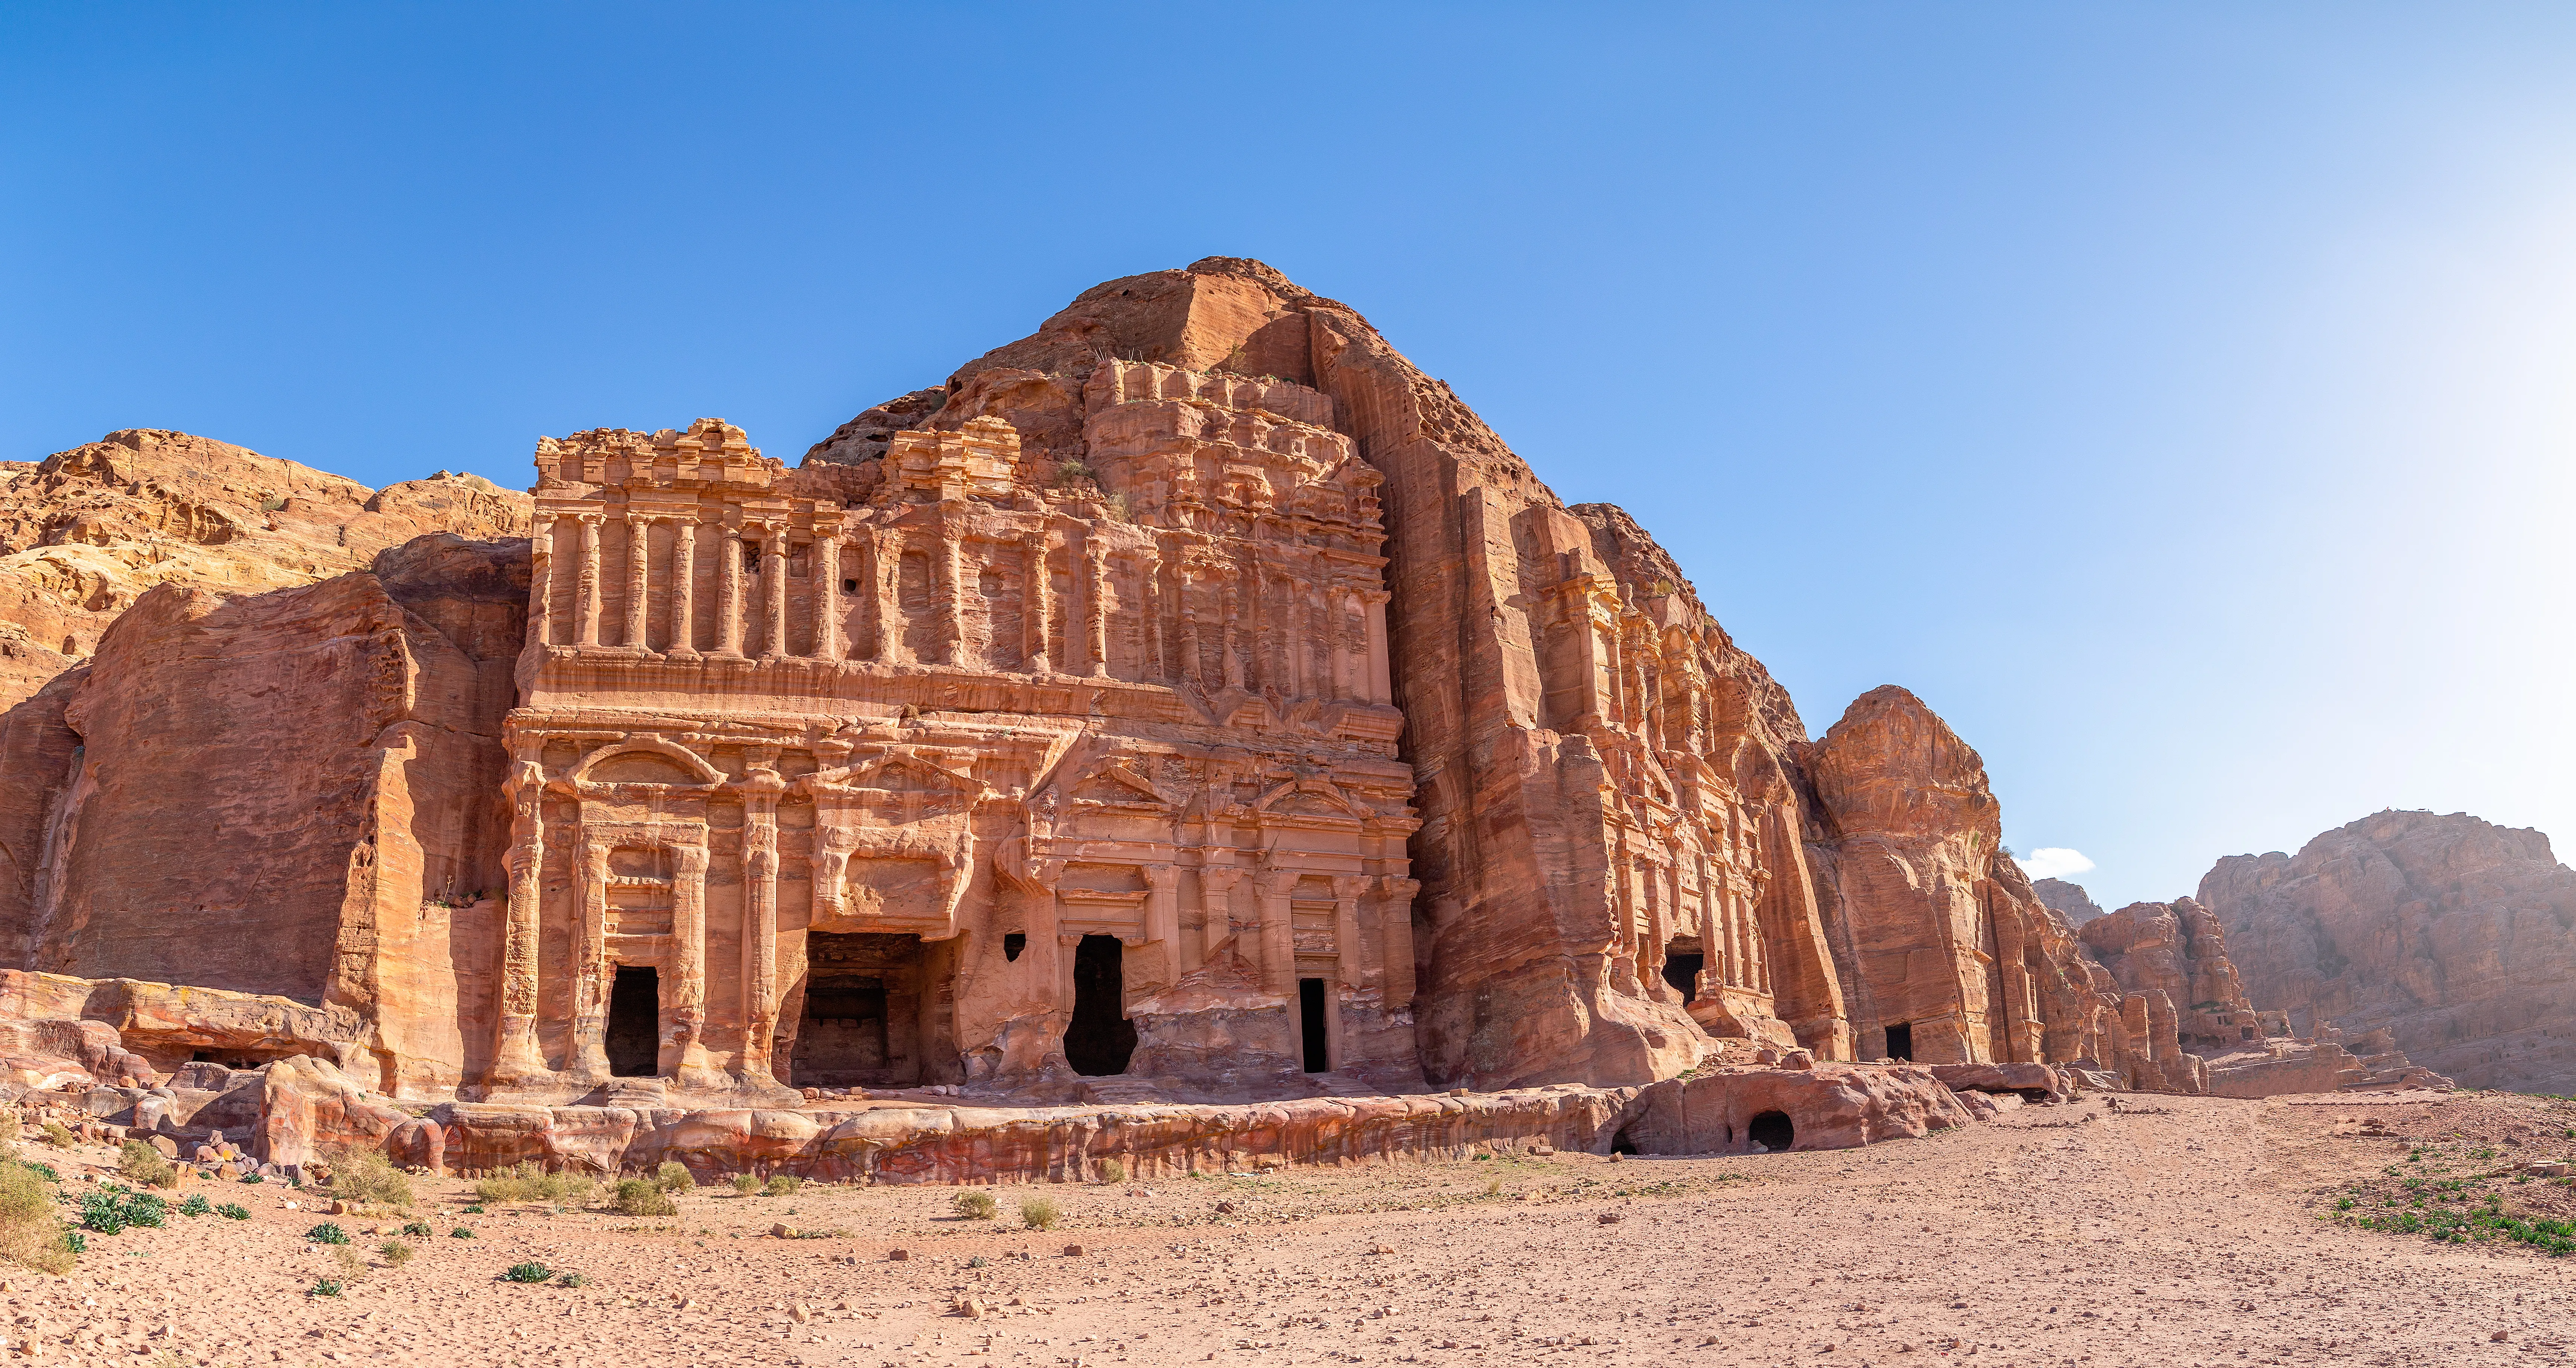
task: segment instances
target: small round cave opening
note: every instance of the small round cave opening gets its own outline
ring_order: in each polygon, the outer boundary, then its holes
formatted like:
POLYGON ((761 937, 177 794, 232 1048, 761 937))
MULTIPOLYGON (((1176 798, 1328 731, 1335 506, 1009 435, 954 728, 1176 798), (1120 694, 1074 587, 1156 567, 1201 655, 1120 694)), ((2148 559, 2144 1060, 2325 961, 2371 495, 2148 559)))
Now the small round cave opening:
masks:
POLYGON ((1794 1123, 1786 1113, 1774 1110, 1761 1113, 1752 1118, 1747 1129, 1748 1138, 1757 1145, 1771 1151, 1784 1151, 1793 1147, 1795 1139, 1794 1123))

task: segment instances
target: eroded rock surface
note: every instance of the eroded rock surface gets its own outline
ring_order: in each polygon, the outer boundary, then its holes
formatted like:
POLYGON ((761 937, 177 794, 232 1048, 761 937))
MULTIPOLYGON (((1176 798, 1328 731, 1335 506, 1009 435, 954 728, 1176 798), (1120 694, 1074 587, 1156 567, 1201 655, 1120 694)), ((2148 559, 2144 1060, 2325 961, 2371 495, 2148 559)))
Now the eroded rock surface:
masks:
POLYGON ((2231 953, 2255 1002, 2285 1011, 2299 1033, 2339 1030, 2350 1038, 2385 1030, 2405 1057, 2467 1085, 2564 1094, 2576 1090, 2576 873, 2557 861, 2541 832, 2500 827, 2464 814, 2386 811, 2322 834, 2293 855, 2278 852, 2222 858, 2202 880, 2198 897, 2224 923, 2231 953))
POLYGON ((2106 911, 2095 902, 2081 885, 2054 878, 2032 880, 2033 891, 2044 904, 2057 911, 2072 926, 2079 928, 2093 919, 2106 915, 2106 911))

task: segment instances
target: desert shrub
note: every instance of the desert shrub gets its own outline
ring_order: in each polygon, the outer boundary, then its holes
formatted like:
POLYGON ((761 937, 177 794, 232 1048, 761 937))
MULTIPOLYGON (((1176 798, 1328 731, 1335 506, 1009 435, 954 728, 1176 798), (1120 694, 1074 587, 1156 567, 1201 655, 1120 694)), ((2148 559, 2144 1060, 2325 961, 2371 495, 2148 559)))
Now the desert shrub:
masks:
POLYGON ((61 1237, 62 1248, 73 1255, 86 1254, 88 1250, 84 1233, 78 1230, 68 1230, 61 1237))
POLYGON ((686 1166, 674 1161, 666 1161, 655 1171, 654 1180, 664 1192, 680 1192, 694 1189, 697 1185, 694 1176, 686 1166))
POLYGON ((239 1180, 242 1184, 253 1185, 265 1183, 265 1176, 256 1172, 251 1172, 243 1175, 239 1180))
POLYGON ((330 1195, 341 1200, 402 1208, 412 1206, 413 1194, 409 1179, 382 1151, 352 1150, 333 1160, 328 1188, 330 1195))
POLYGON ((343 1246, 334 1249, 333 1254, 344 1279, 354 1281, 365 1276, 370 1269, 365 1255, 354 1247, 343 1246))
POLYGON ((537 1163, 526 1161, 501 1171, 476 1183, 475 1191, 480 1203, 541 1201, 560 1202, 587 1196, 596 1185, 592 1180, 568 1173, 546 1173, 537 1163))
POLYGON ((226 1219, 240 1221, 250 1219, 250 1214, 246 1208, 236 1203, 224 1203, 213 1208, 215 1214, 226 1219))
POLYGON ((569 1288, 578 1288, 588 1285, 590 1281, 586 1275, 576 1272, 566 1272, 559 1275, 555 1280, 558 1285, 569 1288))
POLYGON ((413 1246, 398 1240, 388 1240, 378 1246, 378 1253, 383 1256, 392 1267, 400 1268, 407 1264, 415 1255, 417 1251, 413 1246))
POLYGON ((540 1284, 552 1281, 556 1272, 541 1262, 529 1261, 511 1266, 501 1276, 503 1280, 524 1284, 540 1284))
POLYGON ((772 1176, 767 1182, 763 1190, 766 1195, 774 1196, 793 1195, 801 1189, 804 1180, 794 1175, 781 1174, 772 1176))
POLYGON ((55 1211, 54 1194, 47 1182, 28 1165, 13 1163, 0 1165, 0 1257, 39 1272, 60 1273, 70 1270, 74 1249, 66 1243, 66 1232, 55 1211))
POLYGON ((102 1234, 118 1234, 130 1227, 156 1228, 166 1224, 167 1205, 158 1195, 127 1190, 120 1186, 108 1185, 82 1196, 79 1202, 83 1228, 102 1234))
POLYGON ((1099 1181, 1105 1184, 1113 1184, 1125 1181, 1128 1174, 1124 1164, 1119 1160, 1113 1158, 1100 1160, 1097 1165, 1099 1181))
POLYGON ((997 1205, 995 1198, 989 1193, 977 1191, 967 1191, 956 1194, 951 1204, 959 1217, 971 1220, 991 1219, 996 1215, 997 1205))
POLYGON ((120 1149, 119 1171, 128 1181, 153 1186, 168 1187, 176 1184, 176 1168, 149 1143, 141 1140, 127 1140, 120 1149))
POLYGON ((210 1212, 211 1207, 208 1201, 202 1193, 193 1193, 180 1203, 177 1209, 179 1215, 191 1217, 203 1216, 210 1212))
POLYGON ((21 1159, 16 1162, 37 1174, 47 1183, 57 1183, 61 1181, 58 1173, 51 1165, 41 1162, 21 1159))
POLYGON ((1053 1228, 1061 1218, 1061 1212, 1058 1206, 1052 1199, 1044 1197, 1032 1197, 1022 1200, 1019 1210, 1024 1226, 1029 1229, 1044 1230, 1053 1228))
POLYGON ((308 1296, 321 1297, 341 1297, 345 1288, 339 1280, 326 1278, 318 1280, 308 1292, 308 1296))
POLYGON ((451 1238, 464 1239, 472 1239, 476 1238, 475 1232, 468 1228, 462 1227, 456 1227, 450 1231, 451 1238))
POLYGON ((424 1221, 413 1220, 405 1223, 400 1229, 400 1235, 417 1238, 427 1238, 433 1235, 433 1229, 424 1221))
POLYGON ((348 1233, 335 1223, 325 1222, 310 1228, 303 1238, 312 1243, 338 1246, 350 1244, 348 1233))
POLYGON ((677 1204, 655 1179, 629 1178, 617 1183, 613 1199, 616 1209, 624 1215, 638 1217, 673 1215, 677 1213, 677 1204))
POLYGON ((47 1120, 42 1126, 39 1138, 42 1143, 59 1148, 69 1148, 77 1142, 70 1131, 57 1121, 47 1120))
POLYGON ((1067 459, 1059 462, 1054 479, 1055 485, 1060 489, 1079 483, 1093 482, 1096 478, 1093 469, 1086 463, 1077 459, 1067 459))
POLYGON ((761 1180, 752 1173, 735 1174, 731 1180, 731 1185, 738 1194, 746 1197, 752 1195, 761 1188, 761 1180))

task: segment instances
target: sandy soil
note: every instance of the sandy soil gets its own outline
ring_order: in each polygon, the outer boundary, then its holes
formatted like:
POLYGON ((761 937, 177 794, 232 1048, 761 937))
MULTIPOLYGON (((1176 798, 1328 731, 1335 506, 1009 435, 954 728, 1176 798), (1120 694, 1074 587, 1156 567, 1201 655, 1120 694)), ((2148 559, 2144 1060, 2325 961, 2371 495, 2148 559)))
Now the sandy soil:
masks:
MULTIPOLYGON (((1497 1158, 1108 1186, 995 1187, 1003 1220, 955 1219, 950 1188, 807 1189, 787 1197, 684 1194, 679 1218, 654 1221, 526 1208, 465 1215, 470 1184, 426 1183, 419 1211, 437 1230, 406 1268, 375 1266, 337 1298, 307 1295, 338 1268, 332 1249, 306 1245, 313 1194, 220 1183, 203 1190, 252 1208, 250 1221, 173 1217, 170 1228, 89 1236, 90 1252, 69 1277, 8 1276, 11 1351, 36 1333, 42 1362, 526 1365, 834 1364, 1505 1363, 1924 1365, 2536 1364, 2569 1362, 2576 1341, 2576 1264, 2503 1239, 2454 1243, 2354 1225, 2405 1182, 2385 1170, 2457 1159, 2462 1173, 2576 1156, 2576 1105, 2483 1093, 2440 1101, 2338 1097, 2245 1101, 2133 1097, 2023 1110, 1958 1133, 1860 1150, 1711 1159, 1497 1158), (502 1269, 532 1259, 590 1279, 580 1288, 499 1282, 502 1269), (1064 1209, 1057 1230, 1021 1229, 1017 1204, 1035 1194, 1064 1209), (767 1237, 778 1223, 851 1233, 814 1240, 767 1237)), ((2509 1208, 2564 1197, 2554 1178, 2495 1182, 2509 1208)), ((367 1248, 400 1222, 336 1217, 367 1248)))

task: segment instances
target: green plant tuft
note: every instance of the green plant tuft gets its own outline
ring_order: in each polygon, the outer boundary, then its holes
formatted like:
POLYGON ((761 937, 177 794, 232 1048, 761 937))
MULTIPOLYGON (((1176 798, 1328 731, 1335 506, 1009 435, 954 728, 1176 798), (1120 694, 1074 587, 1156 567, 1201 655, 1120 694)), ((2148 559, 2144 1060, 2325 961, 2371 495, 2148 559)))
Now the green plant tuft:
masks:
POLYGON ((529 1261, 511 1266, 500 1275, 504 1281, 525 1284, 539 1284, 551 1281, 556 1276, 553 1270, 541 1262, 529 1261))

